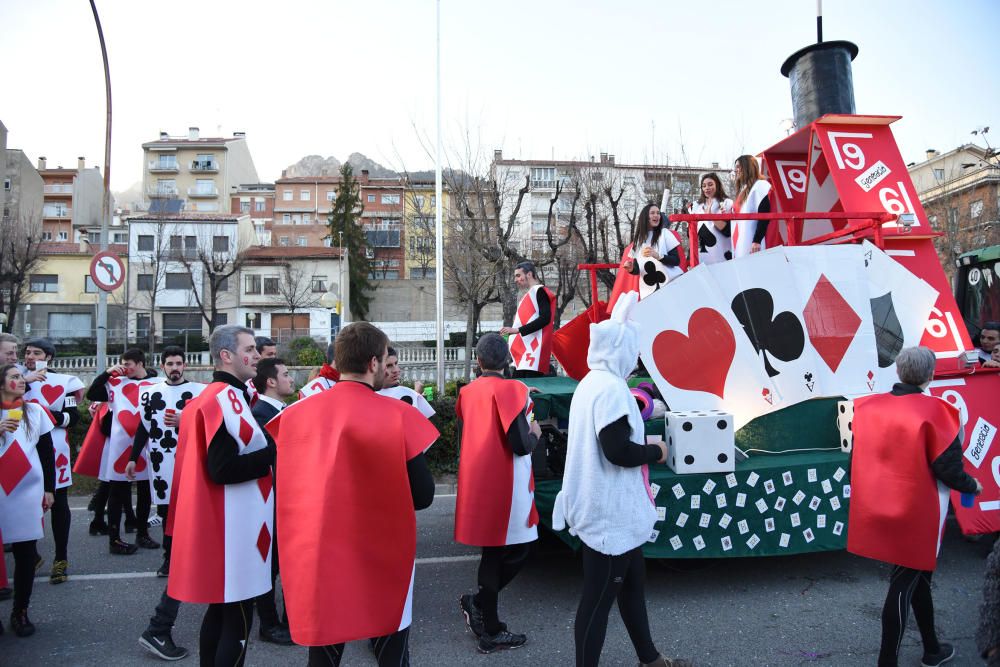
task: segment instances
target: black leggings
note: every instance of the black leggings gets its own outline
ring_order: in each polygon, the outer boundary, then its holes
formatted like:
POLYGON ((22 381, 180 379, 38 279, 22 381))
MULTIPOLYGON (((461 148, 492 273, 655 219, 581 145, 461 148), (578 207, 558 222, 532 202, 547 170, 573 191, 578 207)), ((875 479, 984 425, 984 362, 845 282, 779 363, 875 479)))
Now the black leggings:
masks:
POLYGON ((609 613, 612 605, 617 600, 620 614, 640 661, 644 663, 651 663, 660 656, 651 639, 644 594, 645 566, 641 548, 637 547, 621 555, 611 556, 595 551, 584 544, 582 548, 584 579, 583 594, 576 614, 575 629, 576 666, 598 666, 605 638, 609 613))
MULTIPOLYGON (((92 505, 95 515, 93 520, 99 523, 103 522, 107 508, 110 494, 111 482, 101 481, 94 493, 92 497, 92 505)), ((127 521, 135 522, 135 516, 130 498, 128 503, 124 507, 125 516, 127 521)))
POLYGON ((897 665, 899 647, 904 635, 910 607, 912 607, 925 652, 934 653, 940 650, 934 626, 934 613, 930 587, 932 572, 913 569, 894 565, 890 577, 890 583, 882 614, 882 637, 878 663, 879 667, 893 667, 897 665))
POLYGON ((229 603, 215 603, 209 605, 202 622, 199 643, 200 667, 243 667, 253 619, 253 599, 229 603))
POLYGON ((25 610, 28 608, 33 587, 35 572, 35 565, 37 556, 35 540, 12 543, 11 549, 14 560, 13 592, 13 611, 25 610))
POLYGON ((68 503, 68 486, 54 491, 55 500, 51 510, 51 524, 55 546, 55 560, 67 560, 67 550, 71 520, 71 513, 68 503))
MULTIPOLYGON (((376 656, 379 667, 409 667, 409 654, 408 647, 409 627, 390 635, 376 638, 372 650, 376 656)), ((343 655, 345 644, 341 643, 333 645, 309 647, 308 667, 339 667, 343 655)))
POLYGON ((156 505, 156 511, 161 520, 161 525, 163 532, 162 546, 164 553, 164 559, 169 562, 170 559, 171 550, 172 544, 172 536, 166 534, 165 532, 169 515, 169 505, 156 505))
MULTIPOLYGON (((131 482, 125 481, 112 481, 110 485, 110 494, 108 504, 108 515, 109 537, 114 540, 120 536, 121 515, 124 508, 131 508, 131 482)), ((137 498, 134 519, 138 535, 148 535, 148 522, 151 505, 151 496, 148 481, 140 481, 137 485, 137 498)))
POLYGON ((498 615, 498 600, 499 592, 514 579, 526 563, 530 550, 531 542, 521 544, 491 547, 483 547, 478 573, 479 590, 475 597, 475 604, 482 611, 485 629, 488 634, 493 635, 506 628, 500 621, 498 615))

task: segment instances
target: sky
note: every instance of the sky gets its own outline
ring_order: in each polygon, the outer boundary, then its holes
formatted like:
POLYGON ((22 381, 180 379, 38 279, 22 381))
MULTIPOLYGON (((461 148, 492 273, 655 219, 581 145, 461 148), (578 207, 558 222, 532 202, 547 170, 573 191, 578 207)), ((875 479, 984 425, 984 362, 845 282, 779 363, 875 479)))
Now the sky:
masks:
MULTIPOLYGON (((585 159, 603 152, 615 154, 618 163, 730 164, 738 154, 759 152, 779 140, 792 113, 788 82, 778 71, 788 55, 816 41, 814 0, 716 0, 709 2, 662 0, 441 0, 442 141, 447 165, 464 166, 470 153, 485 167, 496 148, 517 159, 585 159)), ((393 169, 432 169, 435 132, 435 2, 431 0, 284 0, 275 3, 256 0, 96 0, 108 46, 113 97, 112 190, 122 191, 141 179, 143 142, 157 139, 161 130, 177 136, 198 125, 203 137, 244 131, 261 181, 274 181, 284 168, 310 153, 345 158, 357 151, 393 169)), ((1000 25, 1000 3, 995 0, 825 0, 824 39, 849 39, 860 47, 852 71, 858 113, 903 115, 893 128, 905 162, 924 160, 925 149, 949 150, 967 142, 983 143, 971 130, 994 125, 986 140, 1000 146, 1000 63, 995 46, 1000 25)), ((77 156, 86 156, 89 165, 103 164, 105 115, 104 77, 97 35, 88 0, 0 0, 0 62, 4 63, 0 100, 0 120, 8 127, 8 148, 22 148, 33 162, 45 155, 50 166, 75 166, 77 156)))

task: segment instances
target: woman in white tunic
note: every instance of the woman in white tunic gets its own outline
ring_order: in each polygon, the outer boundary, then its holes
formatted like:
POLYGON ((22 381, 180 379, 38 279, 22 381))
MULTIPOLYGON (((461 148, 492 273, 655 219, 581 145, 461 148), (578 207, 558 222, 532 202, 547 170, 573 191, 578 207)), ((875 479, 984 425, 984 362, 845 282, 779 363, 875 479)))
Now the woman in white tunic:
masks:
MULTIPOLYGON (((730 221, 721 220, 698 221, 699 262, 706 264, 710 264, 733 259, 730 221)), ((714 173, 706 173, 701 180, 701 196, 691 206, 690 213, 695 214, 719 214, 732 212, 733 202, 728 198, 720 178, 714 173)))
POLYGON ((0 468, 0 531, 6 544, 11 544, 14 558, 14 600, 10 619, 13 632, 21 638, 35 633, 27 614, 35 571, 36 541, 43 537, 42 516, 54 503, 55 476, 54 451, 50 434, 54 425, 47 411, 39 405, 24 402, 25 382, 18 366, 9 364, 0 367, 0 468))
MULTIPOLYGON (((762 178, 757 160, 753 155, 743 155, 735 160, 733 173, 736 190, 736 201, 733 209, 740 213, 771 213, 769 194, 771 187, 769 182, 762 178)), ((734 220, 732 240, 734 259, 766 249, 765 241, 769 220, 734 220)))
POLYGON ((624 263, 624 268, 639 276, 639 299, 646 298, 670 281, 684 272, 680 267, 680 243, 676 235, 671 231, 666 229, 658 205, 648 204, 641 210, 637 219, 629 259, 624 263))

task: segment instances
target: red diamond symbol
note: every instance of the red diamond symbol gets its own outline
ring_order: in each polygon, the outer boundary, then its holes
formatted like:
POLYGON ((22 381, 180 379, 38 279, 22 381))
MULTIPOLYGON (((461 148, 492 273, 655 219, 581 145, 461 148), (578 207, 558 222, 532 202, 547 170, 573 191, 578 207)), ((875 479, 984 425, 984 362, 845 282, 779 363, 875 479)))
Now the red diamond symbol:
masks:
POLYGON ((868 380, 872 380, 874 376, 873 372, 870 369, 867 374, 868 380))
POLYGON ((807 331, 811 343, 819 355, 831 370, 835 373, 861 324, 861 319, 826 276, 821 275, 803 311, 807 331))
POLYGON ((266 524, 262 524, 257 540, 256 545, 260 554, 262 559, 266 561, 271 545, 271 536, 266 524))
POLYGON ((17 440, 13 440, 7 450, 0 458, 0 487, 8 497, 15 488, 31 469, 31 465, 17 440))
POLYGON ((272 489, 272 482, 270 474, 269 474, 257 479, 257 484, 262 495, 264 501, 266 504, 272 489))
POLYGON ((252 426, 245 420, 247 419, 240 417, 240 423, 239 436, 244 445, 249 445, 249 444, 254 433, 252 426))
POLYGON ((821 153, 819 157, 813 165, 812 169, 812 173, 816 180, 818 186, 822 187, 825 181, 829 175, 830 171, 825 158, 821 153))

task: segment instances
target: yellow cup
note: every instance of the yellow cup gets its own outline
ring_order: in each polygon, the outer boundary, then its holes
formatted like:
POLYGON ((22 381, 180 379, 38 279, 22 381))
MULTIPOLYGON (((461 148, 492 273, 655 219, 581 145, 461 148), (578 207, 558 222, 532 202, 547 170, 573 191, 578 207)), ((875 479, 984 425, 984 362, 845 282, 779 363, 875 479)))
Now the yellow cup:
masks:
POLYGON ((13 408, 7 411, 7 418, 18 421, 22 420, 23 414, 23 410, 20 408, 13 408))

